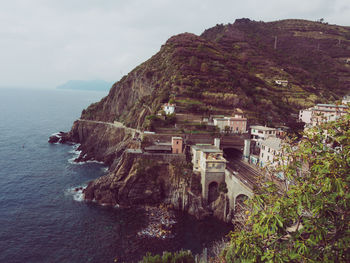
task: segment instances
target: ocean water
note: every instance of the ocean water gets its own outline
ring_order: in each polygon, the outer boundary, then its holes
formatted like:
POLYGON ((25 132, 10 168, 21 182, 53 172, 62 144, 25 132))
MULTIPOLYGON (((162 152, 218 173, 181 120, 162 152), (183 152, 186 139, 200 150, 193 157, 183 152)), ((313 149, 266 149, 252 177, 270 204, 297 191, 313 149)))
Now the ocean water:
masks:
POLYGON ((73 146, 47 143, 48 137, 55 132, 69 130, 74 120, 78 119, 82 110, 108 93, 61 90, 9 89, 0 89, 0 262, 112 262, 116 259, 120 262, 130 262, 137 261, 148 251, 159 253, 164 250, 173 251, 181 249, 190 249, 196 254, 213 241, 221 238, 229 231, 229 227, 213 219, 198 222, 190 216, 177 212, 171 215, 172 232, 163 239, 150 234, 149 227, 158 223, 155 213, 139 208, 120 208, 100 206, 94 203, 83 201, 80 193, 74 189, 83 186, 106 173, 106 167, 97 163, 74 164, 70 161, 76 154, 73 146))

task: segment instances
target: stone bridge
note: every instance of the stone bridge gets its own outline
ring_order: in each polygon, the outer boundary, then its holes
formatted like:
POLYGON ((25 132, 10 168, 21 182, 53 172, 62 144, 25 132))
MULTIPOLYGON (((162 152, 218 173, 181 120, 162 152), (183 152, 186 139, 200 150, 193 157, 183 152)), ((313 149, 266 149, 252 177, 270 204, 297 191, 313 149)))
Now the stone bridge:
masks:
POLYGON ((244 200, 253 196, 253 191, 252 186, 246 183, 243 183, 235 174, 231 169, 226 169, 225 172, 225 181, 227 186, 228 192, 227 194, 229 199, 230 207, 230 211, 235 211, 236 204, 238 199, 244 200))

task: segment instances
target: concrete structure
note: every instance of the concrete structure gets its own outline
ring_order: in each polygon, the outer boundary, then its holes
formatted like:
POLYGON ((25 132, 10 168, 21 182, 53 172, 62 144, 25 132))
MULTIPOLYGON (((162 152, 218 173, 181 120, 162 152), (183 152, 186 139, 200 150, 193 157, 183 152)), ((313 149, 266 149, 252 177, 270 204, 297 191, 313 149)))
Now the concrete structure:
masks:
POLYGON ((236 203, 237 198, 242 195, 250 198, 253 196, 253 190, 236 177, 234 173, 226 169, 225 174, 225 180, 227 187, 228 191, 227 194, 229 198, 230 206, 230 211, 235 211, 236 203))
POLYGON ((260 146, 261 142, 261 141, 265 140, 270 137, 276 137, 276 130, 277 129, 264 126, 262 126, 256 125, 258 126, 250 126, 251 139, 257 142, 257 146, 260 146))
POLYGON ((183 152, 183 138, 181 137, 172 137, 172 143, 171 141, 172 149, 172 153, 175 154, 182 154, 183 152))
POLYGON ((226 131, 226 126, 227 128, 229 133, 244 133, 246 132, 247 122, 247 118, 244 118, 243 115, 237 114, 233 117, 223 117, 213 118, 213 122, 215 126, 216 126, 220 129, 220 133, 226 131))
POLYGON ((288 85, 288 80, 275 80, 275 83, 278 85, 282 85, 280 86, 287 87, 288 85))
POLYGON ((201 176, 202 194, 203 198, 209 203, 215 200, 218 194, 218 186, 225 181, 226 160, 223 156, 223 151, 213 145, 207 145, 204 144, 200 145, 195 145, 191 147, 192 158, 193 168, 194 171, 200 172, 201 176))
POLYGON ((175 113, 175 109, 176 105, 174 104, 166 103, 162 105, 162 111, 163 109, 166 114, 167 115, 175 113))
POLYGON ((282 157, 281 148, 281 139, 275 137, 271 137, 261 142, 261 149, 259 157, 259 165, 264 168, 267 164, 271 164, 274 166, 280 164, 281 164, 281 155, 282 157))
POLYGON ((301 110, 299 113, 299 120, 304 122, 308 126, 316 126, 324 122, 333 121, 346 114, 346 109, 347 111, 348 107, 344 105, 326 104, 317 104, 317 105, 311 108, 305 110, 301 110))

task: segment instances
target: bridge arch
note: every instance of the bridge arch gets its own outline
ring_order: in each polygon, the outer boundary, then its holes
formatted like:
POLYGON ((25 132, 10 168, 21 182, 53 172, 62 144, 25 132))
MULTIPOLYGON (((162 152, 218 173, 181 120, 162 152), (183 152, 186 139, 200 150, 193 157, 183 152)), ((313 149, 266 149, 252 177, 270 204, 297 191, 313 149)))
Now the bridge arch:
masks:
POLYGON ((210 203, 214 201, 218 198, 219 194, 219 193, 218 189, 219 185, 216 181, 213 181, 208 184, 208 203, 210 203))
POLYGON ((244 203, 249 197, 245 194, 247 193, 239 193, 235 195, 234 200, 234 210, 235 212, 239 212, 244 206, 245 208, 245 203, 244 203))

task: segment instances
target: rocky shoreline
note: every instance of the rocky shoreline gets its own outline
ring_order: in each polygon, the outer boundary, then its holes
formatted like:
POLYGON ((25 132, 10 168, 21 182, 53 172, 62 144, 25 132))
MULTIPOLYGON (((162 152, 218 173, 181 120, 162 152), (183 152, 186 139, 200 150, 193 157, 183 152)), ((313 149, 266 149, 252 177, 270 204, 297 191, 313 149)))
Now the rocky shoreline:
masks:
MULTIPOLYGON (((73 126, 70 132, 66 133, 62 132, 52 135, 49 140, 50 143, 57 143, 80 144, 77 150, 81 151, 79 157, 75 159, 75 162, 91 161, 92 160, 102 162, 109 167, 109 173, 89 183, 87 187, 83 191, 85 200, 90 201, 94 201, 100 204, 114 206, 118 205, 125 206, 149 206, 156 207, 160 206, 171 207, 177 210, 183 211, 200 219, 202 219, 209 215, 213 215, 221 219, 227 220, 216 215, 222 215, 223 205, 212 205, 211 207, 204 205, 201 195, 200 180, 197 176, 182 177, 177 174, 175 167, 181 164, 181 160, 174 160, 172 164, 165 160, 150 156, 145 159, 143 155, 142 157, 124 150, 129 149, 134 149, 139 147, 138 142, 132 139, 131 135, 127 133, 123 127, 113 127, 110 125, 104 125, 100 123, 92 123, 81 121, 76 121, 73 126)), ((191 170, 185 172, 192 175, 191 170)))

